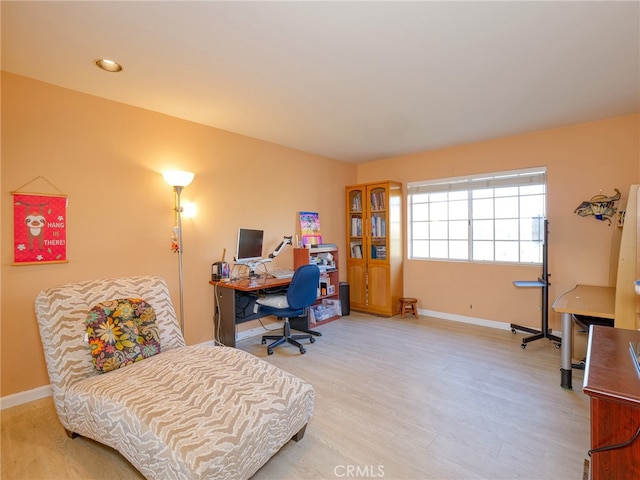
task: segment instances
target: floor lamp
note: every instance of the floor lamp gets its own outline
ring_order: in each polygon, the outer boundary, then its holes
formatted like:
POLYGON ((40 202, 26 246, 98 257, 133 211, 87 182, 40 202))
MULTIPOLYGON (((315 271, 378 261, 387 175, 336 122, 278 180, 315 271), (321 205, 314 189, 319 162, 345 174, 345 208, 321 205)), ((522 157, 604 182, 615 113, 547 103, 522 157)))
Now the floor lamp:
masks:
POLYGON ((175 195, 175 220, 177 232, 177 248, 178 258, 179 280, 179 297, 180 325, 182 333, 184 334, 184 312, 183 289, 183 269, 182 264, 183 250, 182 227, 182 216, 181 195, 183 188, 187 186, 193 181, 194 173, 185 171, 168 171, 163 173, 163 177, 168 184, 173 187, 175 195))

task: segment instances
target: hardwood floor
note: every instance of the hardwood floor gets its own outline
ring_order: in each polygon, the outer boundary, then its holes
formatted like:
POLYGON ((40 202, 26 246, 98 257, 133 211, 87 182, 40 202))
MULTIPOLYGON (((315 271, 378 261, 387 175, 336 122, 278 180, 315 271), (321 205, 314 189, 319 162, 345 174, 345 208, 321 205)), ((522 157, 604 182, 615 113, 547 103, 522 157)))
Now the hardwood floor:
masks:
MULTIPOLYGON (((258 337, 241 342, 239 347, 313 383, 316 393, 315 413, 301 442, 290 442, 252 477, 257 480, 356 478, 416 479, 581 479, 589 441, 589 400, 581 391, 583 372, 573 370, 573 391, 560 388, 560 352, 547 339, 530 343, 525 350, 520 348, 522 334, 424 317, 419 319, 381 318, 352 312, 349 316, 318 328, 323 334, 302 356, 294 346, 278 347, 270 357, 258 337)), ((58 421, 50 398, 2 411, 2 480, 142 478, 118 453, 85 438, 68 439, 58 421)))

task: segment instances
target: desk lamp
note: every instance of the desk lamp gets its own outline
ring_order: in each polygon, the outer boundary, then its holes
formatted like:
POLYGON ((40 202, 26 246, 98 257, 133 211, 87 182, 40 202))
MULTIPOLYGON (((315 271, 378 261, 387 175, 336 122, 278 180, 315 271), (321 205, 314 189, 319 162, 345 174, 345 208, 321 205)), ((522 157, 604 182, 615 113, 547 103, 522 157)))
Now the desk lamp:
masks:
POLYGON ((175 195, 175 223, 174 230, 177 234, 177 244, 179 279, 179 300, 180 324, 182 333, 184 334, 184 313, 183 290, 183 275, 182 258, 183 252, 182 225, 181 221, 182 217, 182 207, 180 201, 181 194, 184 187, 188 186, 192 182, 194 177, 194 173, 186 171, 168 171, 163 173, 163 177, 168 184, 173 187, 175 195))

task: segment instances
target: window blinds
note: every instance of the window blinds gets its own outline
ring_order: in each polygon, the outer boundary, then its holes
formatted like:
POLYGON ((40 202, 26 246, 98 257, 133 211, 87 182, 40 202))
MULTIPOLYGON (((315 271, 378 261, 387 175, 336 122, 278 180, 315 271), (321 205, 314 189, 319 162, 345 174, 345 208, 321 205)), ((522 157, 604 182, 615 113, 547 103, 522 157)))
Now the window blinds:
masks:
POLYGON ((429 181, 411 182, 407 184, 408 191, 409 195, 416 194, 447 192, 464 191, 493 188, 544 185, 546 182, 546 167, 535 167, 537 168, 515 170, 490 174, 474 175, 444 179, 440 179, 429 181))

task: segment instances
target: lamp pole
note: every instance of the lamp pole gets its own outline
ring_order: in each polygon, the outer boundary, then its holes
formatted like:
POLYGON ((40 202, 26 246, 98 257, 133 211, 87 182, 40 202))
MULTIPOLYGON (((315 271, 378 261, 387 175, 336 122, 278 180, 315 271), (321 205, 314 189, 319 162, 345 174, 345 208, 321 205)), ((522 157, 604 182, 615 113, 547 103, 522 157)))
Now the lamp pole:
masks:
POLYGON ((163 173, 163 177, 168 184, 173 187, 175 196, 175 211, 176 215, 175 220, 177 226, 174 225, 174 231, 177 235, 179 278, 179 298, 180 326, 182 334, 184 335, 184 311, 183 288, 183 252, 182 217, 181 195, 183 188, 191 183, 194 177, 194 173, 186 171, 168 171, 163 173), (175 231, 177 227, 177 233, 175 231))
POLYGON ((174 186, 174 190, 176 195, 176 209, 178 232, 178 258, 179 280, 179 300, 180 324, 181 330, 184 336, 184 312, 183 289, 183 249, 182 226, 181 216, 182 210, 180 197, 184 186, 174 186))

